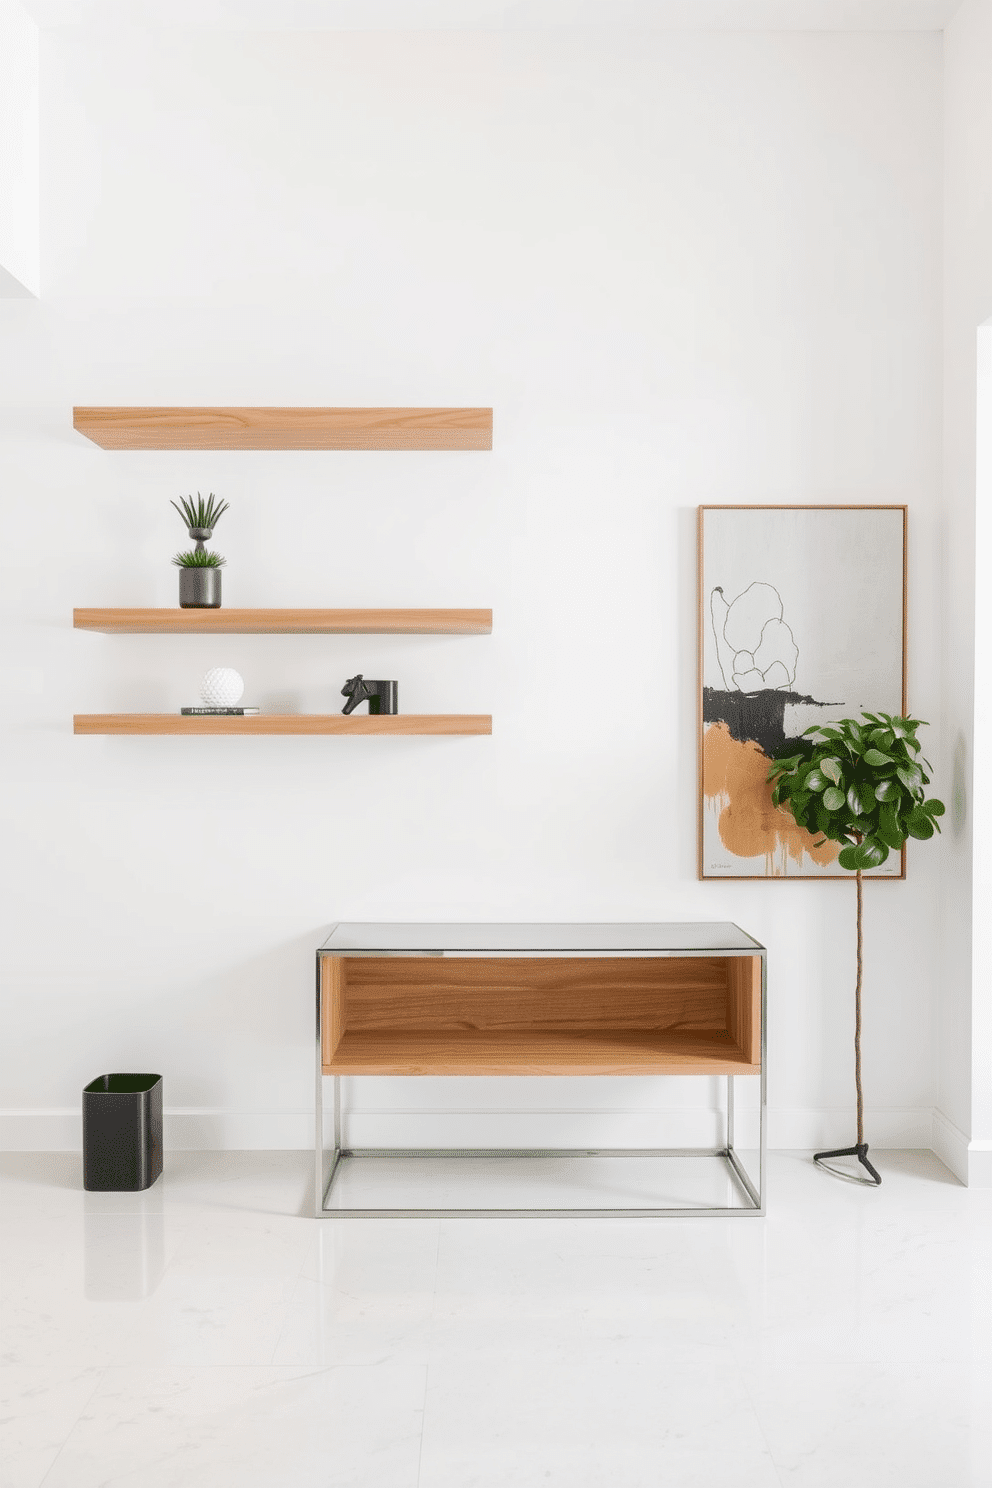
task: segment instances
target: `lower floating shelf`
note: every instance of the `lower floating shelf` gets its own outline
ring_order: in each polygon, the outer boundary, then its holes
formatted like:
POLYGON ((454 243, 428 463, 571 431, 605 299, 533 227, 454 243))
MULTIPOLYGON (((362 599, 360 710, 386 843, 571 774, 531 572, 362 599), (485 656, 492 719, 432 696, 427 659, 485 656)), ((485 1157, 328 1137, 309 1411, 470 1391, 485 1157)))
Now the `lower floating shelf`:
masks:
POLYGON ((493 732, 491 715, 376 715, 264 714, 244 716, 193 716, 170 713, 156 714, 123 714, 74 715, 73 727, 74 734, 101 735, 376 735, 403 736, 434 735, 489 735, 493 732))

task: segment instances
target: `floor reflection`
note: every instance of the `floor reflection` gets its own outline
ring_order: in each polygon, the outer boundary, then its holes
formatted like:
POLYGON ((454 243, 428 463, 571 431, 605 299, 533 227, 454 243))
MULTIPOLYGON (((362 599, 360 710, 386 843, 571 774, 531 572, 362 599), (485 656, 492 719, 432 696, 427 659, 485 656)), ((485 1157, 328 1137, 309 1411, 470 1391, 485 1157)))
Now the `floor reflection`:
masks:
POLYGON ((156 1205, 131 1213, 106 1213, 100 1207, 87 1205, 84 1211, 84 1296, 91 1301, 139 1300, 152 1295, 161 1280, 165 1266, 164 1212, 156 1205))

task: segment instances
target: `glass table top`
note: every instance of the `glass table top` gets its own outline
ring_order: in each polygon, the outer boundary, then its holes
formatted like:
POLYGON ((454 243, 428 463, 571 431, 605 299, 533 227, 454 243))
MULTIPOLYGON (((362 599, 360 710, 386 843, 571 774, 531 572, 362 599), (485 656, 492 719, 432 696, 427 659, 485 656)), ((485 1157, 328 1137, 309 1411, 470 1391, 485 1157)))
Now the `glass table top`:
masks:
POLYGON ((334 926, 319 951, 337 955, 353 952, 487 953, 495 955, 513 953, 629 954, 731 952, 763 951, 763 945, 731 922, 627 922, 432 923, 342 922, 334 926))

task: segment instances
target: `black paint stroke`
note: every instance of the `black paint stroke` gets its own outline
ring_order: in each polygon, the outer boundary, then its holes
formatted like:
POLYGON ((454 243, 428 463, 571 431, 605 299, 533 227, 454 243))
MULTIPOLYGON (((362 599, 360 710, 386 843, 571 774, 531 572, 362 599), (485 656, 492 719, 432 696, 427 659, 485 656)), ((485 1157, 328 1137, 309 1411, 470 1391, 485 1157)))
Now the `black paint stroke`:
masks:
POLYGON ((805 704, 820 707, 834 706, 801 694, 774 689, 745 694, 738 691, 725 691, 703 687, 703 723, 725 722, 732 737, 739 742, 754 742, 771 760, 785 743, 784 714, 787 705, 805 704))

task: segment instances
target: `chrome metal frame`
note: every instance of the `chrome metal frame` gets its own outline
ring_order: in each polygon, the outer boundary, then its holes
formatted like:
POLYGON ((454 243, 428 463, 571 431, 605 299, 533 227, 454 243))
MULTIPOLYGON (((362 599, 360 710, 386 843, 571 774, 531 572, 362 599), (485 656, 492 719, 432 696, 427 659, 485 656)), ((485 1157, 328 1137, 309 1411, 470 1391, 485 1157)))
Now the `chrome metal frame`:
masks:
MULTIPOLYGON (((621 1148, 535 1149, 346 1148, 342 1145, 341 1076, 323 1076, 322 1058, 321 951, 316 956, 316 1073, 315 1096, 315 1218, 459 1218, 504 1217, 510 1218, 701 1217, 765 1216, 767 1075, 767 951, 756 947, 753 951, 726 951, 726 956, 761 955, 761 1013, 758 1187, 743 1167, 734 1146, 735 1105, 734 1079, 755 1077, 727 1075, 726 1145, 716 1148, 621 1148), (573 1157, 594 1156, 636 1157, 687 1156, 723 1160, 746 1202, 738 1206, 726 1206, 570 1208, 557 1206, 516 1209, 497 1206, 480 1208, 398 1207, 327 1208, 327 1197, 343 1163, 352 1159, 400 1158, 573 1157), (324 1079, 332 1079, 333 1146, 329 1151, 324 1144, 324 1079)), ((421 952, 367 952, 348 950, 348 956, 430 954, 421 952)), ((713 951, 679 950, 678 956, 713 955, 713 951)))

